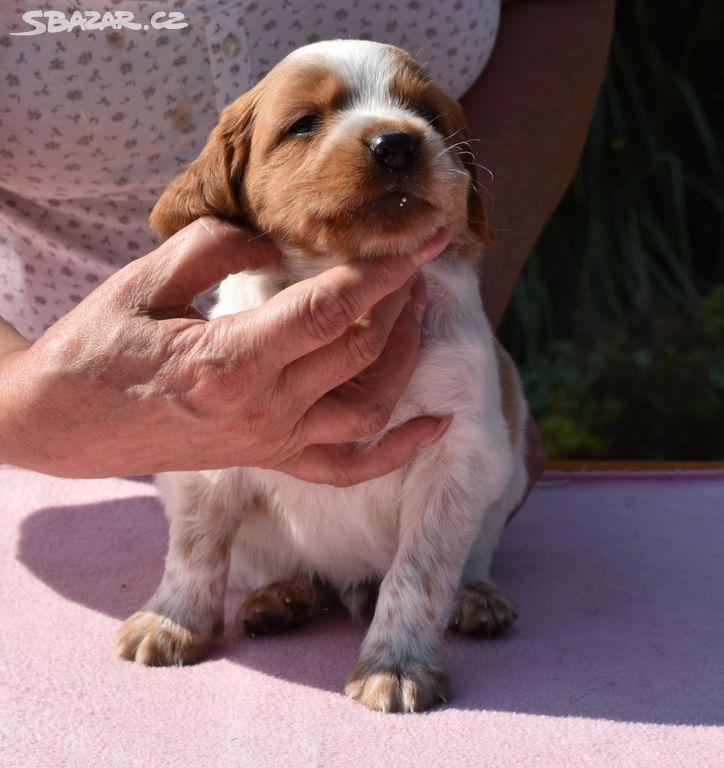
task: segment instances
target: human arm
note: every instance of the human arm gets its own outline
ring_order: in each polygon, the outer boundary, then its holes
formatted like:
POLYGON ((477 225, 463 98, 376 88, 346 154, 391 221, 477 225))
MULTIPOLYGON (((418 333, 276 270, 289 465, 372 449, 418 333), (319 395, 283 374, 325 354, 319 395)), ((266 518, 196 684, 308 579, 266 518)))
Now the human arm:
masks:
POLYGON ((365 262, 351 262, 292 286, 257 309, 208 321, 189 308, 194 297, 230 273, 274 263, 279 256, 275 248, 230 225, 207 217, 192 224, 154 252, 116 273, 32 345, 3 323, 2 340, 6 354, 0 358, 0 460, 52 474, 85 477, 245 465, 279 469, 307 480, 343 485, 378 476, 407 462, 419 448, 439 438, 447 424, 439 418, 423 417, 400 427, 368 451, 353 450, 348 444, 383 428, 415 367, 425 287, 414 278, 418 267, 443 249, 450 234, 444 232, 410 258, 379 259, 372 268, 365 262))
MULTIPOLYGON (((477 162, 489 170, 491 177, 481 168, 480 179, 489 209, 489 219, 495 242, 487 246, 480 272, 480 292, 487 315, 496 329, 501 321, 527 257, 575 173, 606 66, 613 24, 615 0, 503 0, 498 40, 486 68, 461 101, 476 141, 472 146, 477 162)), ((529 418, 526 434, 529 490, 545 467, 546 458, 541 437, 533 419, 529 418)))
POLYGON ((461 101, 476 141, 472 146, 477 162, 491 170, 492 179, 482 170, 479 178, 484 187, 495 243, 487 248, 481 275, 481 292, 486 311, 493 325, 498 327, 528 255, 575 173, 605 70, 613 23, 614 0, 504 0, 498 39, 486 68, 461 101))

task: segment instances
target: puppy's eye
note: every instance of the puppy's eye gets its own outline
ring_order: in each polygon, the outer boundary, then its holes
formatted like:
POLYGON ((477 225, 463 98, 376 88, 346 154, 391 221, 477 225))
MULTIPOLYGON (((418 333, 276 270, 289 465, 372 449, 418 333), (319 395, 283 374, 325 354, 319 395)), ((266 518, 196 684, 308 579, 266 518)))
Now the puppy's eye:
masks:
POLYGON ((321 118, 316 115, 307 115, 300 118, 293 123, 288 130, 288 135, 303 137, 311 136, 315 133, 321 122, 321 118))

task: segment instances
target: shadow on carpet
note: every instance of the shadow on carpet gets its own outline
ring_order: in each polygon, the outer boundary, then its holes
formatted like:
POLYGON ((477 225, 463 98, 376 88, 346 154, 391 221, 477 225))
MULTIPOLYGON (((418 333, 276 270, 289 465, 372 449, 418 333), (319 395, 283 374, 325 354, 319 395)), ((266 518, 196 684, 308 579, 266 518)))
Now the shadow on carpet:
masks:
MULTIPOLYGON (((722 480, 696 484, 660 482, 577 483, 538 489, 507 532, 497 559, 496 580, 517 598, 522 615, 510 634, 496 641, 478 641, 446 636, 445 652, 454 685, 453 698, 445 708, 500 711, 663 724, 724 725, 724 665, 720 662, 724 641, 724 516, 721 509, 722 480)), ((162 573, 168 527, 156 496, 141 496, 95 504, 43 508, 24 520, 17 559, 62 597, 121 620, 142 606, 155 589, 162 573)), ((330 614, 283 636, 255 640, 226 635, 210 659, 225 659, 274 677, 325 690, 340 691, 366 628, 339 614, 330 614)), ((226 616, 232 616, 240 595, 229 595, 226 616)))

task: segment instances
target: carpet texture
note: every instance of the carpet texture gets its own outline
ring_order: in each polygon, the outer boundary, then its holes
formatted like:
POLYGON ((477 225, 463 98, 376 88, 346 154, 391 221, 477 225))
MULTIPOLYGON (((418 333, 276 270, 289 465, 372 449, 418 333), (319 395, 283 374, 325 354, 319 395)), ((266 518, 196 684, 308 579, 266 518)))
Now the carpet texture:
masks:
MULTIPOLYGON (((284 636, 253 640, 226 635, 209 660, 191 668, 147 669, 115 658, 113 633, 121 620, 145 603, 161 577, 167 528, 153 485, 138 479, 79 481, 52 478, 0 466, 0 767, 5 768, 227 766, 398 768, 406 766, 576 767, 724 767, 724 472, 669 474, 547 474, 507 531, 496 564, 496 579, 518 599, 521 616, 510 635, 492 642, 446 637, 445 652, 455 688, 450 703, 421 715, 384 715, 366 711, 340 693, 366 627, 331 614, 284 636)), ((231 617, 240 595, 227 599, 227 612, 231 617)))

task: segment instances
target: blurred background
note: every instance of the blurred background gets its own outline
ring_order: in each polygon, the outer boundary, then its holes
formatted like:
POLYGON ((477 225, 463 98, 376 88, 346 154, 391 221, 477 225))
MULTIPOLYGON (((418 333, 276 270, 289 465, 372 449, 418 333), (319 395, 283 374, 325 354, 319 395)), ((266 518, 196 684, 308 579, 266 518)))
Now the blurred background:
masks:
POLYGON ((602 90, 582 162, 574 182, 529 259, 499 334, 521 367, 529 400, 551 459, 611 459, 700 460, 724 459, 724 2, 720 0, 632 0, 620 2, 608 74, 602 90))

